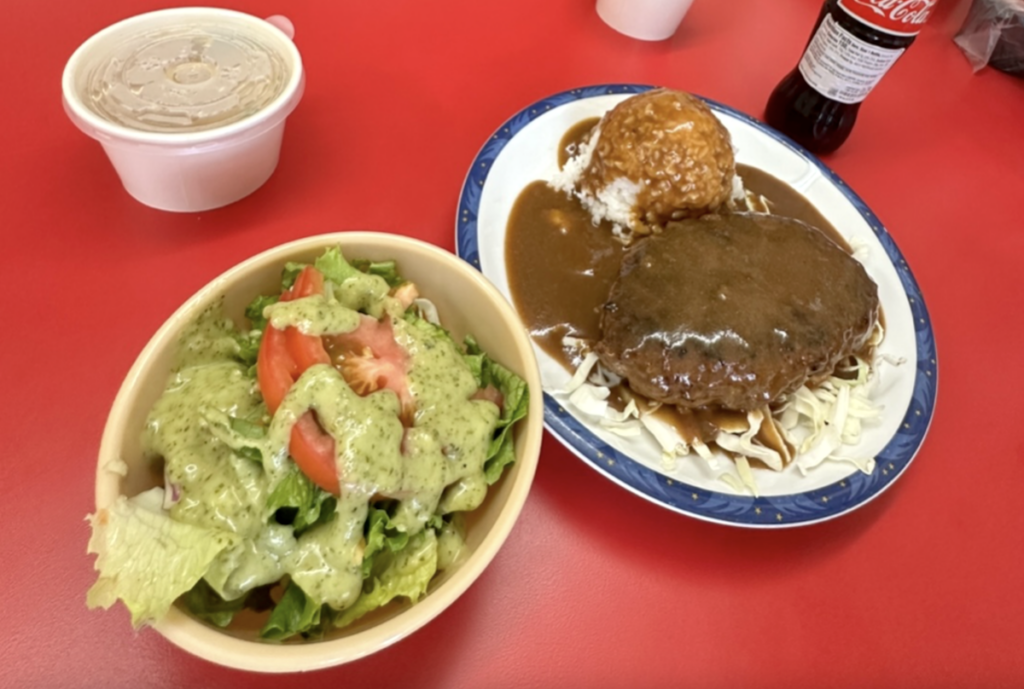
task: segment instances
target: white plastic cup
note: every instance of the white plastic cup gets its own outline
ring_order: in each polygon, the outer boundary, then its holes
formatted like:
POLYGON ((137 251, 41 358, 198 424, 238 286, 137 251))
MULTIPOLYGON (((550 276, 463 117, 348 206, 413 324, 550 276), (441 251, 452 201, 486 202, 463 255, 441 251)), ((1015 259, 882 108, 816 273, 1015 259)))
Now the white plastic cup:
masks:
POLYGON ((617 31, 625 35, 642 40, 655 41, 667 39, 675 33, 694 0, 597 0, 596 9, 598 14, 604 22, 617 31))
POLYGON ((299 53, 292 40, 295 31, 287 18, 276 16, 264 20, 247 14, 219 8, 179 8, 146 13, 119 22, 95 34, 76 50, 65 67, 62 82, 64 108, 73 123, 86 134, 100 142, 128 193, 143 204, 157 209, 182 212, 196 212, 225 206, 253 193, 269 179, 277 166, 286 118, 299 103, 304 89, 304 73, 299 53), (136 33, 190 21, 221 22, 258 36, 282 56, 289 68, 287 81, 282 92, 264 108, 242 119, 220 127, 190 132, 153 132, 130 128, 103 118, 83 103, 84 68, 93 58, 108 51, 111 45, 136 33))

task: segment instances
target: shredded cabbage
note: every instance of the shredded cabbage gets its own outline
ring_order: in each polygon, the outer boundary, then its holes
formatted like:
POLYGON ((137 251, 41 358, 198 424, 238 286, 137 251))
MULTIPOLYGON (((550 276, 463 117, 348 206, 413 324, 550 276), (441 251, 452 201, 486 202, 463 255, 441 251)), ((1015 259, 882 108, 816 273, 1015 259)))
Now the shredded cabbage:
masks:
MULTIPOLYGON (((775 410, 756 410, 748 413, 746 428, 734 431, 720 430, 713 442, 732 457, 731 466, 735 472, 723 468, 719 461, 720 455, 703 442, 695 441, 689 444, 670 426, 651 416, 661 405, 642 408, 632 400, 620 411, 610 403, 611 390, 623 380, 602 366, 596 353, 589 350, 587 341, 568 337, 562 343, 582 354, 582 359, 565 387, 554 394, 591 422, 621 437, 636 437, 644 433, 656 442, 661 451, 662 470, 673 471, 679 459, 695 455, 705 462, 716 478, 737 492, 760 494, 748 459, 756 459, 773 471, 782 471, 792 463, 803 476, 826 462, 847 462, 866 474, 875 469, 875 458, 842 453, 843 448, 855 445, 861 439, 863 426, 880 418, 883 408, 870 398, 876 379, 874 372, 880 363, 899 365, 904 360, 879 354, 872 363, 856 357, 853 363, 839 368, 834 375, 813 390, 805 385, 784 398, 775 410), (782 439, 782 452, 765 445, 759 437, 765 434, 782 439), (787 446, 792 446, 796 452, 790 453, 787 446)), ((879 345, 884 335, 879 324, 868 344, 879 345)))

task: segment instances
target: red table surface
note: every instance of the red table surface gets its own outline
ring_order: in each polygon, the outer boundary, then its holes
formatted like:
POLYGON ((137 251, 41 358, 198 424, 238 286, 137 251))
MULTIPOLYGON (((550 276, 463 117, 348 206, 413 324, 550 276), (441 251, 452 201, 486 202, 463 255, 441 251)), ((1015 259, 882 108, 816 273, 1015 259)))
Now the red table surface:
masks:
POLYGON ((349 665, 290 679, 224 669, 181 652, 152 630, 132 631, 126 610, 87 611, 84 593, 95 578, 84 516, 93 509, 94 464, 106 414, 125 373, 149 337, 180 303, 211 278, 253 253, 295 238, 337 230, 372 229, 419 237, 453 251, 457 197, 469 164, 491 132, 526 104, 572 87, 604 83, 655 83, 690 90, 758 116, 774 84, 794 65, 818 12, 819 0, 697 0, 679 32, 668 42, 647 43, 620 36, 600 21, 590 0, 479 0, 360 2, 237 0, 230 7, 261 16, 284 12, 293 20, 309 78, 305 97, 289 121, 279 170, 259 192, 227 209, 178 215, 145 208, 126 194, 98 145, 73 127, 59 105, 63 64, 81 41, 115 20, 164 6, 151 0, 99 0, 89 3, 13 0, 0 23, 0 64, 4 64, 0 198, 4 323, 0 524, 4 524, 2 687, 358 687, 663 687, 999 687, 1024 686, 1024 500, 1022 261, 1024 254, 1024 81, 988 69, 975 76, 952 38, 968 8, 946 0, 910 51, 869 97, 848 145, 826 160, 877 213, 901 247, 925 294, 938 342, 940 387, 932 428, 918 457, 894 487, 860 510, 821 525, 772 532, 711 525, 658 507, 605 480, 547 434, 533 490, 504 549, 474 586, 435 622, 383 652, 349 665))

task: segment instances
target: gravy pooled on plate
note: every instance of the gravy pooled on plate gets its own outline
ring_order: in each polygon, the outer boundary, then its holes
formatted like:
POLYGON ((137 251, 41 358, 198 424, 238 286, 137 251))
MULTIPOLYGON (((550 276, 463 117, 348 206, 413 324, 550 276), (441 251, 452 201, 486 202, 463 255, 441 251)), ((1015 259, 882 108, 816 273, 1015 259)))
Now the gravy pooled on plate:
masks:
MULTIPOLYGON (((565 351, 562 340, 566 336, 594 341, 600 337, 600 311, 618 274, 626 247, 614 234, 610 220, 595 224, 577 199, 552 188, 546 181, 538 180, 527 186, 520 194, 509 217, 505 242, 507 272, 514 303, 532 335, 545 352, 571 369, 578 364, 572 352, 565 351)), ((818 228, 841 246, 848 249, 844 240, 815 207, 787 184, 765 172, 747 165, 737 164, 737 171, 755 208, 796 219, 818 228)), ((599 118, 588 118, 567 131, 559 147, 559 164, 563 166, 568 158, 589 135, 599 118)))
MULTIPOLYGON (((624 233, 610 220, 597 217, 581 202, 579 193, 567 192, 565 186, 536 180, 521 191, 509 216, 505 242, 506 267, 513 302, 538 346, 572 373, 580 366, 588 352, 596 352, 606 369, 626 379, 613 387, 608 402, 618 411, 635 403, 641 414, 653 414, 673 427, 687 444, 715 442, 720 432, 744 433, 749 424, 748 413, 764 413, 766 431, 757 438, 788 462, 794 448, 781 440, 771 416, 780 397, 807 383, 811 387, 835 374, 836 364, 854 355, 869 356, 880 313, 876 287, 839 234, 814 206, 790 186, 758 168, 735 165, 744 191, 706 220, 671 221, 653 229, 650 237, 624 233), (716 354, 689 372, 678 370, 671 361, 660 371, 650 365, 655 360, 665 363, 673 350, 666 323, 655 323, 651 312, 661 308, 670 319, 681 315, 673 307, 674 293, 698 311, 694 294, 687 294, 677 275, 684 265, 660 268, 656 282, 637 291, 621 288, 630 265, 627 255, 643 253, 642 244, 653 240, 650 255, 662 263, 665 254, 700 257, 713 250, 710 234, 687 248, 687 237, 665 238, 680 227, 708 222, 755 240, 736 243, 732 259, 714 258, 710 263, 744 265, 746 252, 762 253, 765 232, 780 228, 799 236, 793 245, 775 252, 766 264, 779 263, 769 271, 775 277, 786 274, 786 264, 824 253, 830 257, 817 268, 827 273, 837 270, 848 278, 827 300, 829 312, 843 300, 846 286, 858 292, 841 317, 819 319, 801 332, 804 343, 787 354, 773 351, 772 334, 761 303, 742 297, 737 283, 755 278, 734 275, 733 285, 722 284, 738 296, 730 312, 709 301, 706 305, 726 319, 739 319, 769 330, 767 338, 750 338, 748 354, 725 363, 716 354), (636 343, 664 340, 661 354, 636 367, 636 351, 620 337, 629 330, 636 343), (684 395, 679 392, 702 366, 717 372, 684 395), (717 375, 719 381, 757 378, 757 384, 719 384, 716 391, 700 388, 717 375), (633 323, 620 329, 608 312, 616 310, 629 315, 633 323), (802 258, 782 256, 796 247, 802 258), (755 359, 762 368, 754 373, 748 366, 755 359), (670 252, 663 251, 662 242, 675 245, 670 252), (675 374, 677 383, 663 384, 675 374), (621 296, 634 291, 625 304, 621 296)), ((559 147, 559 166, 563 167, 594 141, 592 131, 600 121, 598 117, 580 122, 565 133, 559 147)), ((779 344, 797 330, 812 309, 790 315, 779 344)), ((710 327, 721 336, 735 336, 744 326, 729 327, 722 322, 710 327)), ((821 295, 806 293, 796 298, 812 305, 821 295)), ((792 310, 792 303, 779 303, 777 312, 792 310)), ((793 292, 795 276, 780 290, 793 292)), ((696 260, 691 264, 695 269, 709 262, 696 260)), ((698 336, 713 339, 714 332, 698 336)), ((830 280, 815 280, 818 287, 830 280)))

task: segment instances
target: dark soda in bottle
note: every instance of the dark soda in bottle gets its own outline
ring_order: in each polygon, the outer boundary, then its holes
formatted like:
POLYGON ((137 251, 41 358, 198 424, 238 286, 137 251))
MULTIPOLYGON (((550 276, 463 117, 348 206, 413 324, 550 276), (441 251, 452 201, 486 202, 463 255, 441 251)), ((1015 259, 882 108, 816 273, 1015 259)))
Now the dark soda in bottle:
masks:
POLYGON ((766 106, 765 121, 814 153, 829 153, 842 145, 852 130, 861 103, 889 69, 913 42, 938 0, 826 0, 799 64, 780 82, 771 95, 766 106))

